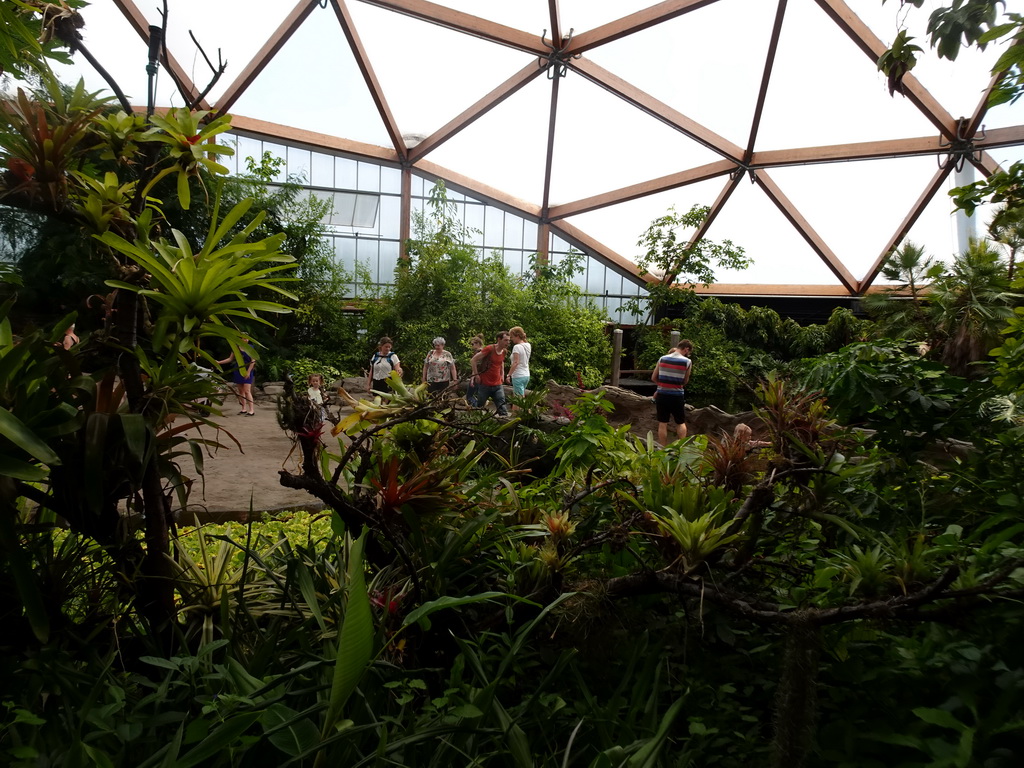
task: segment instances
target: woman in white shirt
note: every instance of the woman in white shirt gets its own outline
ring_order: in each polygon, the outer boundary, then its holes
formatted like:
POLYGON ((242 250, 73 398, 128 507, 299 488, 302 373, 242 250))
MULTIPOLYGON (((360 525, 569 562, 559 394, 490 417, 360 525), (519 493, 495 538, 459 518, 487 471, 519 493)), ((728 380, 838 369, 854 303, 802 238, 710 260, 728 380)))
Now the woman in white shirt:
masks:
POLYGON ((532 353, 532 345, 527 340, 525 332, 522 327, 516 326, 508 330, 512 345, 511 362, 509 372, 506 378, 511 383, 514 395, 520 397, 524 396, 530 377, 529 361, 532 353))

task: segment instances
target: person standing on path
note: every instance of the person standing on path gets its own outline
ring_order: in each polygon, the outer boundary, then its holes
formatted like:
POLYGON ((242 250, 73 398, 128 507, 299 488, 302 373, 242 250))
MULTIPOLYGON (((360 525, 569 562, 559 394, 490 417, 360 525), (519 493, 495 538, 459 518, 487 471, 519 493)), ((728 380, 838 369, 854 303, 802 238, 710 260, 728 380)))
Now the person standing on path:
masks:
POLYGON ((451 354, 445 350, 446 340, 442 337, 437 337, 432 340, 433 348, 427 355, 424 362, 421 381, 428 384, 428 393, 435 394, 443 391, 458 379, 454 359, 451 354))
POLYGON ((404 374, 398 356, 392 351, 393 343, 391 337, 383 336, 378 343, 378 349, 371 357, 369 370, 367 374, 367 387, 368 397, 373 397, 373 390, 387 393, 388 389, 386 381, 392 370, 397 371, 400 378, 404 374))
MULTIPOLYGON (((224 359, 217 361, 219 365, 224 365, 232 361, 236 361, 232 374, 232 382, 236 388, 236 393, 241 409, 238 415, 255 416, 254 400, 252 390, 256 360, 241 348, 242 364, 238 365, 234 355, 230 355, 224 359)), ((242 343, 248 346, 249 338, 242 338, 242 343)))
POLYGON ((663 446, 667 445, 668 423, 670 418, 675 419, 677 439, 682 440, 688 435, 685 420, 685 388, 689 380, 693 364, 689 356, 692 354, 693 345, 690 340, 682 340, 664 356, 660 358, 651 376, 651 381, 657 385, 655 400, 658 425, 658 442, 663 446))
MULTIPOLYGON (((477 387, 475 379, 471 377, 467 386, 466 399, 470 406, 474 406, 477 392, 477 387)), ((472 350, 471 357, 479 353, 485 345, 482 333, 471 338, 470 343, 472 350)))
POLYGON ((529 384, 530 374, 529 362, 532 354, 532 345, 527 339, 524 329, 518 325, 508 330, 512 347, 510 367, 507 379, 511 385, 513 394, 518 397, 525 396, 526 388, 529 384))
POLYGON ((509 335, 507 331, 500 331, 496 336, 495 344, 486 346, 471 359, 472 374, 471 385, 476 385, 476 395, 471 404, 482 409, 489 398, 494 400, 498 416, 508 416, 503 385, 504 377, 504 362, 509 335))

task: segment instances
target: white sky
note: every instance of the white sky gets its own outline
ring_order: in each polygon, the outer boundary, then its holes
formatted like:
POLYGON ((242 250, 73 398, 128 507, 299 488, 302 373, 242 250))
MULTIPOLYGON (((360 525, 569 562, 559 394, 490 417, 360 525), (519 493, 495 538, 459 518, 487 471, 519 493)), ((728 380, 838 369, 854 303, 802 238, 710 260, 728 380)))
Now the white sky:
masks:
MULTIPOLYGON (((746 144, 777 3, 766 0, 722 0, 669 22, 588 52, 587 57, 740 146, 746 144)), ((813 0, 790 0, 756 147, 761 150, 933 135, 936 130, 907 100, 889 97, 884 78, 813 0)), ((431 133, 532 60, 529 55, 351 0, 350 10, 402 133, 431 133)), ((718 159, 717 155, 572 73, 561 82, 551 203, 567 202, 718 159)), ((317 8, 231 111, 238 114, 385 146, 389 141, 332 10, 317 8)), ((785 168, 770 175, 858 279, 862 277, 937 168, 934 157, 785 168)), ((551 85, 543 75, 426 158, 527 201, 540 203, 551 85)), ((759 188, 743 181, 708 235, 714 241, 730 239, 755 259, 754 267, 741 273, 718 272, 718 282, 835 284, 836 279, 759 188)), ((288 0, 170 0, 169 48, 197 82, 206 82, 205 67, 187 36, 190 27, 211 56, 220 47, 230 69, 211 94, 214 103, 294 5, 288 0)), ((636 258, 639 235, 672 204, 683 211, 695 203, 712 204, 726 181, 721 178, 574 217, 568 220, 625 257, 636 258)), ((85 44, 115 75, 136 104, 145 101, 145 47, 110 0, 98 0, 85 10, 85 44)), ((964 51, 954 64, 928 54, 913 73, 955 117, 972 114, 998 52, 964 51)), ((546 0, 448 0, 442 4, 539 35, 549 24, 546 0)), ((846 0, 884 42, 890 42, 904 14, 925 48, 923 29, 934 0, 920 10, 901 11, 899 0, 846 0)), ((584 31, 654 3, 623 0, 559 0, 563 28, 584 31)), ((930 205, 909 235, 936 256, 946 258, 957 246, 949 201, 941 196, 930 205)), ((984 123, 990 128, 1024 124, 1024 101, 990 111, 984 123)), ((168 75, 160 74, 160 104, 178 104, 168 75)), ((1024 148, 992 152, 1003 165, 1024 158, 1024 148)), ((104 83, 83 62, 74 68, 96 90, 104 83)), ((141 11, 156 21, 157 0, 138 0, 141 11)), ((1008 12, 1024 12, 1024 0, 1008 0, 1008 12)))

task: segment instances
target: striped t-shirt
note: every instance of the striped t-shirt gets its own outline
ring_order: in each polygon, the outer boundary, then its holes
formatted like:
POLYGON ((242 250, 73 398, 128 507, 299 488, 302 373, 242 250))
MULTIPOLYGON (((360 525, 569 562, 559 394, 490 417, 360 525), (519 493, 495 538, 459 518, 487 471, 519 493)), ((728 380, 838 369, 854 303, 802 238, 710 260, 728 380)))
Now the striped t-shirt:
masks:
POLYGON ((657 393, 669 395, 683 395, 686 376, 692 364, 690 359, 678 353, 671 353, 660 358, 658 364, 658 370, 657 393))

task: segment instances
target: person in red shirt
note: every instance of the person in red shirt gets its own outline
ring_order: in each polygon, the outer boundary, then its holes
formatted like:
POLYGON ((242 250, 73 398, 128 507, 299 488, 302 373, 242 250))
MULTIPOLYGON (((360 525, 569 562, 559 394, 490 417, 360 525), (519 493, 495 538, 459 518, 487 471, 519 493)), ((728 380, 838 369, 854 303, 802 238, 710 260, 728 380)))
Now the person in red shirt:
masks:
POLYGON ((472 374, 471 387, 476 387, 473 405, 477 407, 484 407, 489 398, 493 399, 499 416, 508 416, 503 383, 504 379, 504 364, 509 335, 507 331, 501 331, 496 336, 495 343, 485 347, 471 359, 472 374))

